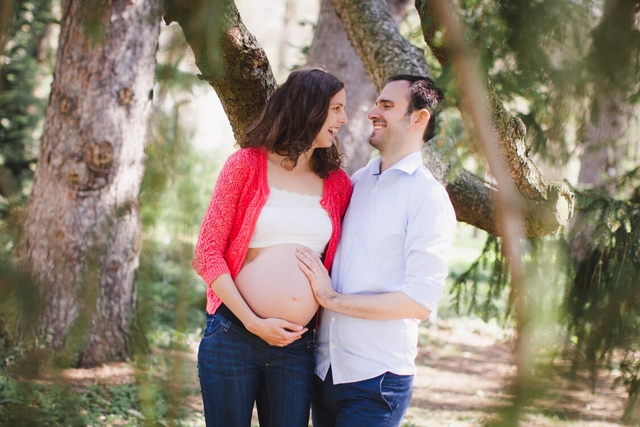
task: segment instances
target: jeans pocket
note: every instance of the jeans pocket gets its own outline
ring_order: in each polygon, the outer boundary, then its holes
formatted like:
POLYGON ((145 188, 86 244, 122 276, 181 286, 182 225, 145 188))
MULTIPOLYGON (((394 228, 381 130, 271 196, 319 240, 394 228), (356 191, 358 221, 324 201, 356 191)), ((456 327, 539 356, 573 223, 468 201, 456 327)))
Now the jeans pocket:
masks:
POLYGON ((224 323, 216 316, 207 315, 207 324, 203 334, 203 339, 206 339, 212 337, 224 328, 224 323))
POLYGON ((410 400, 412 394, 413 380, 413 375, 397 375, 388 371, 382 375, 380 386, 380 393, 381 397, 388 406, 391 411, 395 410, 402 402, 410 400))
POLYGON ((380 383, 380 395, 382 399, 388 406, 390 410, 394 410, 397 404, 398 396, 398 383, 397 378, 392 374, 388 372, 382 375, 380 383))

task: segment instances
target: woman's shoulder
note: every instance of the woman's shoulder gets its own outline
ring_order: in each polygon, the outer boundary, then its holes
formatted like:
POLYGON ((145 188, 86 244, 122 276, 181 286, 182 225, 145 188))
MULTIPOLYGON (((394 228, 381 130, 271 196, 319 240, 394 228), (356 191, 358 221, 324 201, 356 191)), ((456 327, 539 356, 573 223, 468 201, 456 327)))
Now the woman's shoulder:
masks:
POLYGON ((329 172, 328 179, 330 179, 340 181, 350 180, 349 176, 343 169, 339 168, 329 172))
POLYGON ((253 164, 260 159, 266 158, 266 150, 262 147, 251 147, 249 148, 242 148, 236 151, 230 155, 227 161, 234 163, 240 163, 249 162, 253 164))
POLYGON ((261 159, 266 159, 266 152, 261 152, 260 148, 241 148, 228 156, 221 170, 218 178, 218 182, 236 181, 237 182, 246 182, 252 176, 261 176, 257 172, 261 170, 260 166, 262 163, 261 159))
POLYGON ((351 181, 348 174, 340 168, 330 172, 327 178, 327 183, 335 189, 342 189, 350 191, 352 186, 351 181))
POLYGON ((222 170, 239 172, 237 171, 243 171, 247 173, 253 170, 260 169, 256 167, 261 164, 263 159, 266 159, 266 150, 259 148, 242 148, 229 155, 222 170))

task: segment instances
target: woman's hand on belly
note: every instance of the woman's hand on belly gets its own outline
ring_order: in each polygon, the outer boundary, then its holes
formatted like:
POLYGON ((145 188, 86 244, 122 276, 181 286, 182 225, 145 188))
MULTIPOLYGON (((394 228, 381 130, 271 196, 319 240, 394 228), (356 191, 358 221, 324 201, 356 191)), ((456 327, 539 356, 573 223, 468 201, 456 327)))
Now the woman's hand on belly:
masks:
POLYGON ((250 332, 258 336, 272 346, 284 347, 292 343, 301 337, 308 329, 300 325, 295 324, 282 319, 274 318, 269 318, 265 319, 260 319, 256 322, 250 325, 245 325, 250 332))

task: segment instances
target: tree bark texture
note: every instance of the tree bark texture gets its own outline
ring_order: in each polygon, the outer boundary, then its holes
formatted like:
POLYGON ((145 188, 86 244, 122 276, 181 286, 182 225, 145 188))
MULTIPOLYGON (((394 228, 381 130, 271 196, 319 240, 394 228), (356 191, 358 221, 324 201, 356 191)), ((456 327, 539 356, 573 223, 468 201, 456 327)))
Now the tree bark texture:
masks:
POLYGON ((276 83, 266 54, 255 38, 246 28, 233 1, 197 0, 165 0, 165 20, 168 24, 173 21, 178 22, 183 30, 187 41, 193 50, 198 68, 203 73, 198 77, 209 82, 216 92, 227 115, 237 140, 242 138, 247 128, 260 114, 266 101, 274 89, 276 83))
POLYGON ((411 44, 402 36, 385 0, 362 0, 358 1, 346 0, 330 0, 342 22, 349 38, 359 57, 365 69, 378 91, 382 89, 386 78, 396 74, 413 74, 428 75, 428 66, 422 50, 411 44))
MULTIPOLYGON (((322 0, 318 21, 307 57, 307 66, 318 66, 332 73, 345 83, 347 96, 347 106, 346 111, 349 118, 349 124, 340 131, 340 149, 346 156, 344 168, 350 175, 367 163, 369 159, 370 149, 368 141, 372 129, 371 124, 367 117, 367 113, 371 108, 377 95, 377 90, 365 70, 357 54, 348 38, 342 22, 336 13, 330 0, 322 0)), ((398 23, 402 21, 411 0, 388 0, 388 5, 394 20, 398 23)))
POLYGON ((45 308, 41 314, 38 334, 52 350, 65 350, 78 366, 94 366, 110 360, 124 360, 130 353, 129 331, 134 314, 135 301, 134 274, 138 265, 141 229, 138 198, 144 171, 144 146, 151 103, 160 20, 159 2, 144 0, 119 0, 91 2, 68 0, 64 3, 56 65, 38 163, 19 250, 22 264, 39 281, 45 308))

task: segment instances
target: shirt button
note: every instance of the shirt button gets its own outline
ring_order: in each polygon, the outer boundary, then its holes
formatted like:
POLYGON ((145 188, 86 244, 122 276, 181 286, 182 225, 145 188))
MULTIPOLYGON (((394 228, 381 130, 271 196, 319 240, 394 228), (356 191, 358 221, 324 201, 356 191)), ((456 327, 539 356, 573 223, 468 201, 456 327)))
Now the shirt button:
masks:
POLYGON ((335 317, 332 317, 331 320, 333 322, 335 322, 335 317))
POLYGON ((356 243, 358 240, 357 236, 355 239, 356 243))
POLYGON ((377 185, 376 187, 373 188, 376 190, 378 190, 379 189, 377 185))
POLYGON ((331 349, 335 348, 335 346, 336 345, 332 344, 330 346, 331 349))

